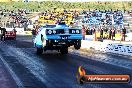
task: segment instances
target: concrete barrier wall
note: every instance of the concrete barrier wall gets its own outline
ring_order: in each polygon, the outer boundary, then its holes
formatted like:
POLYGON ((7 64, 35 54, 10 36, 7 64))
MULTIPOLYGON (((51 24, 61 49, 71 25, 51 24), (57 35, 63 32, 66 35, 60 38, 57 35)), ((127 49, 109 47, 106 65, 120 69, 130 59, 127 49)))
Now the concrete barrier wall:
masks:
POLYGON ((81 48, 90 49, 91 48, 95 48, 93 49, 105 52, 115 53, 119 54, 132 56, 132 43, 130 42, 129 44, 117 43, 112 42, 114 43, 105 41, 103 42, 95 42, 97 41, 93 42, 95 41, 90 41, 82 40, 82 44, 81 48))
MULTIPOLYGON (((24 28, 16 28, 16 32, 17 30, 16 34, 19 35, 32 35, 31 31, 24 31, 24 28)), ((12 31, 14 29, 12 28, 6 28, 6 31, 12 31)), ((1 30, 0 33, 1 35, 1 30)))
MULTIPOLYGON (((24 28, 15 28, 16 30, 17 31, 16 34, 22 35, 26 34, 24 32, 24 28)), ((12 31, 14 28, 6 28, 6 31, 12 31)))

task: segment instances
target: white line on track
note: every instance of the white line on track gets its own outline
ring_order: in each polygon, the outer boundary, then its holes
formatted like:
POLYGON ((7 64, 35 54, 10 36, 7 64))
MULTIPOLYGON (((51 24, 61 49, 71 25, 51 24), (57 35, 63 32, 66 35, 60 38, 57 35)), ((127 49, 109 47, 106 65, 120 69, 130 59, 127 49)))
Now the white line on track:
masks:
POLYGON ((10 66, 8 64, 3 58, 0 54, 0 58, 8 71, 9 72, 16 83, 18 87, 19 88, 25 88, 20 80, 17 76, 12 70, 10 66))

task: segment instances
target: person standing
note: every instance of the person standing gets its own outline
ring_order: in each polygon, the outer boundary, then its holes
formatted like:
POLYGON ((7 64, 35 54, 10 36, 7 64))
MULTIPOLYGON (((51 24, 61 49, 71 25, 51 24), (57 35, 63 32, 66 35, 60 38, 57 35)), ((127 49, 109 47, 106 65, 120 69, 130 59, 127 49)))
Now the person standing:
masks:
POLYGON ((90 35, 94 34, 93 33, 93 30, 91 28, 90 30, 90 35))
POLYGON ((95 34, 96 30, 94 27, 92 30, 92 34, 95 34))
POLYGON ((33 42, 36 36, 36 30, 34 28, 32 31, 32 40, 33 42))
POLYGON ((90 29, 87 27, 86 31, 86 35, 90 35, 90 29))
POLYGON ((122 31, 122 40, 125 41, 125 40, 126 28, 123 28, 122 31))
POLYGON ((86 30, 84 25, 82 25, 82 32, 83 40, 85 40, 85 38, 86 30))
POLYGON ((109 31, 109 38, 111 41, 112 30, 111 28, 109 31))
POLYGON ((94 34, 96 30, 95 29, 94 27, 92 30, 92 34, 94 34))
POLYGON ((5 40, 6 29, 5 28, 1 28, 0 26, 1 34, 1 41, 4 41, 2 40, 6 41, 5 40))
POLYGON ((103 38, 103 28, 101 28, 100 33, 100 38, 103 38))
POLYGON ((115 36, 115 30, 114 29, 110 30, 112 31, 112 36, 111 34, 112 39, 112 41, 115 36))

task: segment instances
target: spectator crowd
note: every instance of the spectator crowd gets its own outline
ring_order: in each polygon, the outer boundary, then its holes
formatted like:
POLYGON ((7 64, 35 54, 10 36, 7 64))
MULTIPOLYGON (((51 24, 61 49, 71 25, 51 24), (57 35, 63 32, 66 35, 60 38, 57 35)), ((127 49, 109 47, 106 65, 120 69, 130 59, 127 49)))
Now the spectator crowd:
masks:
MULTIPOLYGON (((121 33, 123 37, 124 35, 125 36, 126 32, 127 29, 123 26, 123 12, 119 10, 114 10, 116 11, 111 10, 107 10, 103 11, 99 10, 95 9, 97 10, 86 10, 78 11, 74 10, 70 11, 71 10, 65 10, 58 12, 56 10, 52 11, 45 11, 40 14, 39 18, 38 23, 42 23, 42 24, 46 22, 47 24, 50 21, 57 23, 63 21, 70 25, 81 25, 82 27, 82 32, 83 36, 88 35, 92 35, 96 32, 100 33, 100 38, 110 39, 114 39, 116 33, 121 33)), ((1 17, 7 17, 7 19, 8 19, 4 25, 1 24, 1 28, 2 26, 9 27, 24 27, 25 31, 27 27, 27 26, 33 23, 32 22, 30 19, 28 19, 26 15, 27 15, 26 11, 21 9, 16 10, 18 11, 0 10, 1 16, 0 23, 2 23, 1 19, 3 18, 1 17)), ((125 39, 125 37, 123 39, 124 41, 125 39)), ((83 37, 84 39, 86 38, 84 37, 83 37)))
POLYGON ((7 27, 11 28, 16 27, 20 28, 23 27, 26 29, 26 28, 29 24, 33 24, 32 23, 30 19, 27 18, 29 17, 26 17, 27 14, 25 10, 19 9, 17 11, 13 10, 14 11, 6 10, 0 10, 0 26, 3 27, 7 27))
MULTIPOLYGON (((123 12, 119 10, 114 11, 110 10, 100 11, 101 10, 85 11, 84 10, 80 13, 80 17, 77 17, 80 19, 78 19, 81 24, 83 24, 82 26, 83 36, 88 35, 93 35, 95 32, 100 34, 99 38, 106 39, 111 39, 113 40, 115 36, 116 33, 120 33, 122 36, 122 40, 125 40, 125 36, 127 29, 124 27, 123 22, 123 12)), ((84 36, 83 38, 85 39, 84 36)))

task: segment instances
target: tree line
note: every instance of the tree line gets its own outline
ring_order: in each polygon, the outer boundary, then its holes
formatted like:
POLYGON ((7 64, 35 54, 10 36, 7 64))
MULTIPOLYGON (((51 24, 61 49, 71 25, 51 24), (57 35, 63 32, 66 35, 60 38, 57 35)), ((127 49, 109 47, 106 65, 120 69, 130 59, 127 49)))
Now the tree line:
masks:
POLYGON ((132 2, 126 2, 128 1, 120 2, 69 2, 53 1, 44 1, 42 2, 9 2, 11 3, 7 2, 1 2, 0 5, 1 8, 0 9, 16 10, 19 9, 26 9, 34 11, 38 11, 51 10, 51 9, 53 10, 54 8, 65 9, 83 9, 92 10, 96 9, 101 10, 118 10, 116 9, 121 10, 131 10, 132 6, 132 2))

